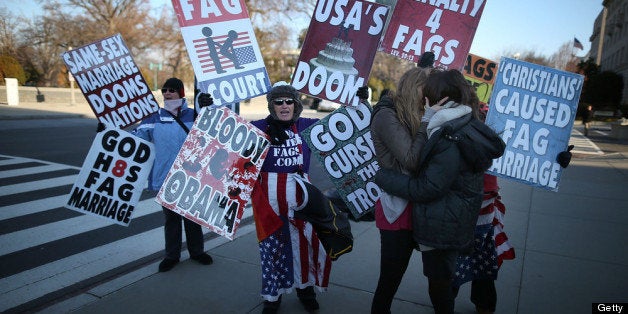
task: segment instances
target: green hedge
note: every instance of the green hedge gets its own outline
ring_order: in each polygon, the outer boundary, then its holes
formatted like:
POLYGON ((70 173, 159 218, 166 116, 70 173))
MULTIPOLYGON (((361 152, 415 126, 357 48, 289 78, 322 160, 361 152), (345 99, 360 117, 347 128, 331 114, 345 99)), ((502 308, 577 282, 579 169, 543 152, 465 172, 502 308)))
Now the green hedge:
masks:
POLYGON ((5 85, 5 78, 17 78, 19 85, 24 85, 26 81, 26 74, 23 68, 16 59, 10 56, 6 55, 0 55, 0 85, 5 85))

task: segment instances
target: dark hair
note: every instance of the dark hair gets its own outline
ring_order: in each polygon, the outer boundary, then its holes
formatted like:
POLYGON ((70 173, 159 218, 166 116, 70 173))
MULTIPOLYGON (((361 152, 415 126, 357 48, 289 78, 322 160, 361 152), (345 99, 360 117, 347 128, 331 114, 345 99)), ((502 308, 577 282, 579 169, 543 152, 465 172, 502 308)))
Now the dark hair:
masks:
POLYGON ((178 93, 180 98, 184 98, 185 96, 184 90, 184 86, 183 82, 179 79, 174 77, 167 79, 163 85, 162 88, 171 88, 175 90, 177 90, 178 93))
POLYGON ((380 99, 381 99, 385 96, 389 96, 391 94, 391 90, 387 88, 384 88, 381 92, 379 98, 380 99))
POLYGON ((479 99, 471 85, 464 77, 460 71, 451 69, 451 70, 434 70, 427 79, 423 88, 423 94, 428 100, 430 105, 434 105, 443 98, 448 97, 449 101, 453 101, 458 104, 466 105, 472 108, 472 112, 475 117, 479 119, 479 99))

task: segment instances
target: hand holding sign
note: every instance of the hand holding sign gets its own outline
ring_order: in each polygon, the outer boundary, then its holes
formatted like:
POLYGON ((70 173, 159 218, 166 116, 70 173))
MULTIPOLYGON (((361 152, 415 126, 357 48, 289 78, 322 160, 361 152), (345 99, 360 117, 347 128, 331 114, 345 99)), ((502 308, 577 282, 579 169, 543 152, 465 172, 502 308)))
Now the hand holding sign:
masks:
POLYGON ((212 105, 213 103, 213 99, 210 94, 205 93, 201 93, 198 98, 198 103, 200 108, 208 107, 212 105))
POLYGON ((562 168, 566 168, 569 164, 572 157, 572 153, 570 152, 574 147, 574 145, 569 145, 567 150, 559 153, 556 160, 560 165, 562 168))

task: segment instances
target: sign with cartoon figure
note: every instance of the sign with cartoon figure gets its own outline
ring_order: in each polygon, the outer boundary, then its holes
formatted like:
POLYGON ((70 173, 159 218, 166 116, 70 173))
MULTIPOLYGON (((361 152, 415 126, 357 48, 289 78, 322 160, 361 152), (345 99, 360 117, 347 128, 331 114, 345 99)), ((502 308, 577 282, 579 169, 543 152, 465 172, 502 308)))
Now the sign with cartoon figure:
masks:
POLYGON ((388 12, 388 7, 377 3, 359 0, 333 0, 329 1, 319 0, 316 5, 313 17, 310 24, 292 80, 291 85, 301 92, 319 98, 346 105, 357 106, 360 99, 356 96, 357 88, 366 85, 383 30, 388 12))
POLYGON ((212 95, 216 107, 237 102, 267 93, 270 87, 270 82, 245 4, 244 0, 228 1, 183 1, 173 0, 172 2, 195 74, 200 91, 212 95))
POLYGON ((101 40, 63 53, 62 57, 70 73, 75 79, 83 94, 100 122, 106 125, 119 128, 123 128, 140 121, 151 114, 158 111, 159 105, 131 55, 129 50, 120 34, 116 34, 101 40))
POLYGON ((139 200, 151 169, 154 159, 154 145, 121 129, 108 128, 97 134, 72 189, 65 207, 79 212, 104 218, 114 223, 126 226, 130 223, 132 214, 139 200))
POLYGON ((304 139, 312 151, 312 155, 318 160, 351 211, 354 217, 358 218, 374 209, 375 202, 379 199, 380 191, 379 187, 373 182, 373 178, 379 168, 375 155, 370 129, 370 122, 372 113, 371 108, 363 103, 355 107, 341 107, 303 131, 304 139))
POLYGON ((471 54, 469 54, 462 72, 464 76, 474 88, 481 104, 486 105, 489 101, 497 72, 497 63, 488 59, 471 54))
POLYGON ((435 55, 434 66, 460 70, 464 65, 481 16, 485 5, 486 0, 462 1, 430 1, 398 0, 383 39, 381 49, 385 52, 399 58, 416 62, 423 52, 432 51, 435 55))
POLYGON ((583 75, 568 72, 509 58, 502 58, 500 64, 485 123, 499 134, 507 145, 503 156, 494 161, 488 173, 557 192, 562 169, 556 161, 557 155, 568 147, 569 140, 583 83, 583 75))
POLYGON ((226 107, 211 109, 203 107, 155 199, 161 205, 229 239, 233 239, 240 222, 246 204, 250 199, 252 190, 269 147, 269 143, 265 134, 226 107))

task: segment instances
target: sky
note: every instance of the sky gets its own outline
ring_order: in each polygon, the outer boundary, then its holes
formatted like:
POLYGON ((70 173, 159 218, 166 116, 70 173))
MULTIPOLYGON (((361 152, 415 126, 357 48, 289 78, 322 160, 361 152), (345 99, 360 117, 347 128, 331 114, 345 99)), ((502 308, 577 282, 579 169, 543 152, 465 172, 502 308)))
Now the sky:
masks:
MULTIPOLYGON (((589 38, 592 34, 594 21, 603 8, 601 0, 487 0, 472 44, 470 53, 497 61, 505 53, 521 53, 532 51, 544 56, 549 57, 559 49, 561 45, 567 42, 573 43, 574 37, 578 39, 584 46, 584 50, 574 50, 577 56, 584 57, 590 48, 589 38)), ((6 6, 13 14, 31 17, 39 11, 40 5, 34 0, 4 0, 0 6, 6 6)), ((151 0, 152 7, 160 7, 164 5, 171 5, 171 1, 165 0, 151 0)), ((306 28, 310 22, 303 19, 301 28, 306 28)), ((460 3, 464 0, 451 0, 460 3)))

